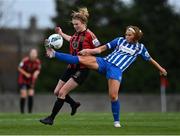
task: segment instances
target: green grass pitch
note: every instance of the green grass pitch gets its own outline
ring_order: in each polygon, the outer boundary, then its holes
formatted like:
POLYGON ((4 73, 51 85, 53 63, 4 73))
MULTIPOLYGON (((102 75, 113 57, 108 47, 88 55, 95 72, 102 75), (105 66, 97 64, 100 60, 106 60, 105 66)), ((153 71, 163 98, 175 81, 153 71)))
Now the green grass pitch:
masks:
POLYGON ((17 113, 18 114, 4 113, 0 113, 0 134, 3 135, 60 135, 93 135, 91 134, 98 135, 120 135, 118 134, 127 135, 131 135, 135 134, 138 135, 143 134, 148 135, 159 134, 164 135, 173 134, 177 135, 180 134, 180 113, 123 113, 121 116, 121 124, 124 126, 120 128, 114 128, 113 125, 112 117, 111 113, 102 113, 98 112, 96 113, 78 113, 74 116, 70 116, 69 113, 60 113, 57 117, 55 121, 53 126, 45 125, 41 124, 39 121, 40 118, 43 118, 48 115, 44 113, 40 114, 26 114, 22 115, 17 113))

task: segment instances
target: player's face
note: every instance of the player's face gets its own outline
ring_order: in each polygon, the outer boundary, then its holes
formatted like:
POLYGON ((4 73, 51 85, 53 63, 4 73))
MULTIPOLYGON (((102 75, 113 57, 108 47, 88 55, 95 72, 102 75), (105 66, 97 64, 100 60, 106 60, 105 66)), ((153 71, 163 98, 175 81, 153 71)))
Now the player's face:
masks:
POLYGON ((129 42, 130 43, 135 42, 134 39, 135 39, 135 35, 132 31, 128 30, 127 30, 125 34, 125 37, 128 43, 129 42))
POLYGON ((76 31, 76 32, 80 32, 84 31, 85 25, 86 24, 83 24, 80 20, 74 19, 72 21, 73 26, 76 31))
POLYGON ((36 49, 32 49, 30 52, 29 56, 31 60, 35 60, 37 58, 38 54, 36 49))

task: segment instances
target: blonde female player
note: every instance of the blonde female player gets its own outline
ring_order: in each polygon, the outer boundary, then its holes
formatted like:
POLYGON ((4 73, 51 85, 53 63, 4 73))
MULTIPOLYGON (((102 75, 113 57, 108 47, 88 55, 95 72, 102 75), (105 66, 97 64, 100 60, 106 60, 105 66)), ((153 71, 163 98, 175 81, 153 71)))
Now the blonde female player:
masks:
MULTIPOLYGON (((58 83, 54 91, 55 95, 57 95, 57 99, 54 105, 51 115, 45 118, 40 120, 41 123, 52 125, 55 118, 58 113, 62 107, 64 103, 65 102, 69 103, 71 107, 72 111, 71 110, 71 115, 75 114, 77 109, 80 105, 80 103, 73 100, 68 93, 69 92, 77 87, 83 83, 87 77, 89 73, 89 69, 82 64, 69 64, 66 70, 61 78, 58 83)), ((75 30, 75 34, 71 36, 64 33, 60 27, 56 27, 55 31, 59 34, 66 40, 70 43, 70 54, 74 56, 77 56, 78 52, 83 49, 92 49, 100 45, 100 43, 96 37, 93 32, 92 32, 87 28, 87 24, 89 15, 87 8, 80 8, 78 12, 73 11, 72 16, 72 23, 75 30)))
MULTIPOLYGON (((91 69, 97 70, 100 73, 104 74, 108 80, 108 84, 109 94, 111 101, 111 105, 114 121, 114 126, 117 127, 121 127, 120 122, 119 113, 120 115, 120 102, 118 98, 118 92, 119 90, 122 77, 122 73, 136 60, 137 56, 141 56, 144 60, 149 62, 153 65, 159 70, 160 74, 166 76, 167 74, 166 70, 159 65, 149 54, 147 50, 144 45, 144 44, 138 42, 142 37, 143 34, 141 30, 136 26, 128 26, 126 29, 125 33, 125 37, 119 37, 106 44, 94 49, 85 49, 79 52, 79 56, 73 56, 68 54, 55 52, 55 51, 51 49, 47 50, 47 54, 50 58, 55 57, 60 60, 69 63, 74 64, 78 64, 78 63, 82 64, 91 69), (98 57, 90 56, 90 54, 98 54, 108 49, 113 49, 112 53, 103 58, 102 57, 98 57)), ((66 94, 66 92, 64 92, 64 97, 66 94)))

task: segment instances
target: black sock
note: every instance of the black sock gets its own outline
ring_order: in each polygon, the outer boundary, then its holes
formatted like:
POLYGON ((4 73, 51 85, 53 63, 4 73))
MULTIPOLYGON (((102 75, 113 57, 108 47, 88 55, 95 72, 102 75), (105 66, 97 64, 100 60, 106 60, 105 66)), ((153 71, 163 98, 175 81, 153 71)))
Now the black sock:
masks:
POLYGON ((64 103, 65 100, 63 99, 57 98, 57 99, 54 105, 52 112, 50 116, 53 120, 58 113, 62 107, 64 103))
POLYGON ((23 113, 24 113, 25 104, 25 100, 27 99, 24 98, 20 98, 20 112, 23 113))
POLYGON ((69 103, 72 107, 76 102, 67 94, 65 98, 65 102, 69 103))
POLYGON ((28 96, 28 113, 32 113, 33 101, 33 96, 28 96))

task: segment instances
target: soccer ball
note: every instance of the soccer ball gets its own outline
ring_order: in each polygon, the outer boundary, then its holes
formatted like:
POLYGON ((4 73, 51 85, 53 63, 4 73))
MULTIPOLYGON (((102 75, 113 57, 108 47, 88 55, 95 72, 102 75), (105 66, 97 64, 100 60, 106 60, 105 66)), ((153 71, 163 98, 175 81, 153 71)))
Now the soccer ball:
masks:
POLYGON ((61 36, 58 34, 53 34, 49 36, 48 39, 48 43, 49 47, 54 47, 56 49, 60 49, 61 48, 63 44, 63 40, 62 36, 61 36))

